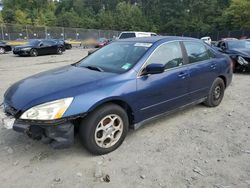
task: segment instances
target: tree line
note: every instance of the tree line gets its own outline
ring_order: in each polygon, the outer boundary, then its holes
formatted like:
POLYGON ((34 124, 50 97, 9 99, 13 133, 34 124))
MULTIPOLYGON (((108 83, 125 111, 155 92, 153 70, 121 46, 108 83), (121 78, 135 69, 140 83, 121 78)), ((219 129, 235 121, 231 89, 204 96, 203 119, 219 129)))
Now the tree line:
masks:
POLYGON ((150 31, 162 33, 193 32, 209 32, 219 30, 231 30, 250 29, 250 0, 57 0, 3 0, 3 9, 0 13, 0 23, 27 24, 32 25, 51 26, 74 27, 97 29, 124 30, 150 31))

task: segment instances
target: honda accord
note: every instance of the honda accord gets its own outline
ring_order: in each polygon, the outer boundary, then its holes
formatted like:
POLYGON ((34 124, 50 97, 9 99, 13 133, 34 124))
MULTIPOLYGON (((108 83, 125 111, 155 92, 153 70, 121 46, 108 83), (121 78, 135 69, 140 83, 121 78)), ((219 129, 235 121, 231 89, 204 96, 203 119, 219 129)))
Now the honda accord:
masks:
POLYGON ((3 102, 2 123, 6 128, 25 133, 34 139, 38 139, 50 144, 54 148, 62 148, 69 147, 74 141, 74 134, 78 132, 83 145, 91 152, 95 154, 106 154, 118 148, 124 140, 129 128, 136 129, 145 123, 163 114, 168 114, 187 106, 202 103, 209 107, 216 107, 221 103, 225 90, 232 81, 232 63, 229 57, 218 52, 198 39, 179 37, 158 37, 133 38, 116 41, 100 49, 76 63, 32 76, 15 83, 5 93, 3 102))

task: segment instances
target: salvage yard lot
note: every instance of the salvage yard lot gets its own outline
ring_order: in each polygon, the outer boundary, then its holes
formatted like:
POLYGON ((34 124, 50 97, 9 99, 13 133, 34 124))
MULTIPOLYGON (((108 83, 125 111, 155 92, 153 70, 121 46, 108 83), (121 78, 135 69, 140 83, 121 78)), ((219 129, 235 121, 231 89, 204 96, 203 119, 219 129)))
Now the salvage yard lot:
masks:
MULTIPOLYGON (((234 187, 250 187, 250 85, 250 73, 234 74, 233 83, 226 91, 224 99, 220 106, 216 108, 208 108, 202 105, 198 105, 154 121, 135 131, 130 131, 125 141, 116 151, 104 156, 93 156, 84 149, 76 138, 74 146, 69 149, 61 150, 54 150, 40 142, 31 140, 24 135, 0 127, 0 177, 1 187, 120 187, 213 187, 217 188, 234 187), (101 176, 106 177, 110 176, 110 182, 103 182, 101 176)), ((2 101, 5 90, 16 81, 39 72, 73 63, 87 55, 87 50, 81 49, 72 49, 61 55, 30 57, 19 57, 9 54, 0 55, 0 101, 2 101)))

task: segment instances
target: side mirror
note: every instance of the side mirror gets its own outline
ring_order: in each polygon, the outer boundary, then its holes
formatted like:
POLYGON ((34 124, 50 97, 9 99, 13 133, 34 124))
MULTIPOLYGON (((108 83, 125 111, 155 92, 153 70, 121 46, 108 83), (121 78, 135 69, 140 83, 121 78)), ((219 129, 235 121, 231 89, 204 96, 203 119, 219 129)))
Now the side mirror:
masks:
POLYGON ((39 45, 40 47, 44 46, 43 43, 40 43, 39 45))
POLYGON ((150 64, 146 66, 142 73, 142 75, 155 74, 159 74, 164 72, 165 68, 165 66, 161 64, 150 64))

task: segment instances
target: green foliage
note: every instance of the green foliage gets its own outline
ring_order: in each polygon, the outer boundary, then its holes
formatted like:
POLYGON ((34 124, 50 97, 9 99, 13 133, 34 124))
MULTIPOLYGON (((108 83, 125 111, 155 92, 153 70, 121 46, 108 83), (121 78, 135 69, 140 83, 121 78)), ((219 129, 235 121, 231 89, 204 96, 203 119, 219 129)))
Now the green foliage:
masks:
POLYGON ((3 18, 1 12, 0 13, 0 24, 4 23, 3 22, 3 18))
POLYGON ((55 26, 74 27, 120 30, 134 30, 151 31, 165 33, 195 32, 199 31, 204 33, 216 30, 231 29, 250 29, 250 0, 162 0, 76 0, 62 0, 58 2, 50 0, 3 0, 4 7, 0 15, 0 22, 11 23, 55 26))
POLYGON ((232 0, 231 4, 230 5, 225 11, 223 17, 224 15, 225 21, 225 25, 227 25, 232 29, 249 29, 250 27, 250 0, 232 0))

